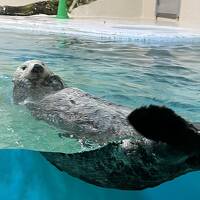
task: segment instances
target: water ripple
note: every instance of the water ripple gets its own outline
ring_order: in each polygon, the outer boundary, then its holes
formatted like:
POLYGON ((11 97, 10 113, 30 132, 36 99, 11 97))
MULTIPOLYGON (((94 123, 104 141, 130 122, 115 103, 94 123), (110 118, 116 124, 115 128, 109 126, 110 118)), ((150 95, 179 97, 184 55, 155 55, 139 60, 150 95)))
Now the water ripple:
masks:
POLYGON ((200 121, 199 113, 200 103, 200 45, 186 45, 154 47, 150 46, 139 46, 128 43, 121 43, 106 41, 97 41, 86 39, 78 39, 68 36, 45 35, 33 36, 26 34, 22 34, 4 33, 0 30, 0 41, 1 45, 0 56, 0 97, 1 125, 0 129, 1 135, 1 145, 9 147, 13 145, 20 146, 29 146, 35 149, 34 143, 41 147, 51 148, 51 150, 74 151, 81 150, 80 146, 74 141, 64 141, 55 136, 61 131, 37 121, 23 108, 19 111, 12 103, 12 76, 17 66, 27 59, 40 59, 47 63, 53 71, 62 77, 66 85, 82 89, 92 94, 116 103, 135 108, 143 105, 156 104, 169 106, 181 115, 192 121, 200 121), (52 146, 44 146, 47 142, 52 146), (67 144, 70 148, 65 148, 67 144), (22 127, 24 131, 21 131, 22 127))

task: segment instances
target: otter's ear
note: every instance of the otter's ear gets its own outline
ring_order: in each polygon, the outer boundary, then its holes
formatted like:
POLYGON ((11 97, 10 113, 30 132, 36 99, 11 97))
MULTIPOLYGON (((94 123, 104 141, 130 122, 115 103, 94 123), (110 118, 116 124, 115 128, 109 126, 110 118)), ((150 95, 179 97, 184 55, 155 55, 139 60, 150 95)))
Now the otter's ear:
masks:
POLYGON ((45 81, 45 85, 46 85, 53 88, 55 91, 60 90, 64 88, 64 85, 62 79, 57 75, 52 75, 48 77, 45 81))

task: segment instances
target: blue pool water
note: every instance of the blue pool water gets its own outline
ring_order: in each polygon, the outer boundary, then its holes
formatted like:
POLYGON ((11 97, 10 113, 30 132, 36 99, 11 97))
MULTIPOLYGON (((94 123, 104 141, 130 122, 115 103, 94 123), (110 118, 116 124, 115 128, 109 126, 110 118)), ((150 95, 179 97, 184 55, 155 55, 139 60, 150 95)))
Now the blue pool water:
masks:
POLYGON ((35 119, 22 107, 14 106, 12 100, 12 75, 18 65, 29 59, 39 59, 47 63, 49 67, 63 78, 66 85, 80 88, 92 94, 114 102, 134 108, 142 105, 153 104, 165 105, 173 109, 182 116, 193 122, 199 122, 200 104, 200 44, 193 45, 149 46, 138 46, 131 43, 89 40, 67 36, 58 35, 16 34, 0 30, 0 110, 1 114, 0 129, 0 148, 4 148, 0 153, 0 199, 7 199, 16 200, 20 199, 49 200, 82 199, 87 200, 100 199, 117 199, 155 200, 162 199, 199 199, 200 192, 200 172, 189 174, 155 188, 138 192, 132 191, 124 191, 105 189, 90 185, 59 171, 51 165, 37 152, 25 150, 9 150, 5 148, 21 148, 37 150, 68 152, 85 151, 78 142, 71 139, 63 139, 58 137, 59 130, 35 119))

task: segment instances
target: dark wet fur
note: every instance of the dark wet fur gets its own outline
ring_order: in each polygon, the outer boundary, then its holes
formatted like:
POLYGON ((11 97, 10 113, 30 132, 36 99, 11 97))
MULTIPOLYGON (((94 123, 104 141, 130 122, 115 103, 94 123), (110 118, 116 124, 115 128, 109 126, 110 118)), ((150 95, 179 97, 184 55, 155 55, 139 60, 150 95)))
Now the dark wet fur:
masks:
POLYGON ((147 107, 143 107, 136 109, 128 116, 128 120, 133 127, 142 135, 149 139, 153 140, 157 142, 162 142, 187 150, 196 150, 200 149, 200 136, 197 129, 191 124, 170 109, 162 106, 151 105, 147 107))

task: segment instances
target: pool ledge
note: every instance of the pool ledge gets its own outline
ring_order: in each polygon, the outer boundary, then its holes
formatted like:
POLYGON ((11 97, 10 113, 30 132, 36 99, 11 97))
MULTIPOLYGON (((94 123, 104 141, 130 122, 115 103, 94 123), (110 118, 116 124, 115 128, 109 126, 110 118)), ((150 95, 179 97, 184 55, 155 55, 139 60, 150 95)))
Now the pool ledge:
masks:
POLYGON ((196 31, 193 29, 189 29, 170 26, 147 23, 125 22, 127 21, 98 20, 82 19, 84 20, 77 19, 63 20, 59 20, 54 17, 50 16, 40 15, 35 16, 26 17, 6 16, 0 16, 1 31, 7 30, 11 30, 17 32, 29 32, 32 34, 59 34, 70 35, 78 37, 100 40, 118 41, 125 42, 130 42, 144 44, 166 44, 164 43, 172 44, 176 43, 180 44, 200 42, 200 32, 196 31))

